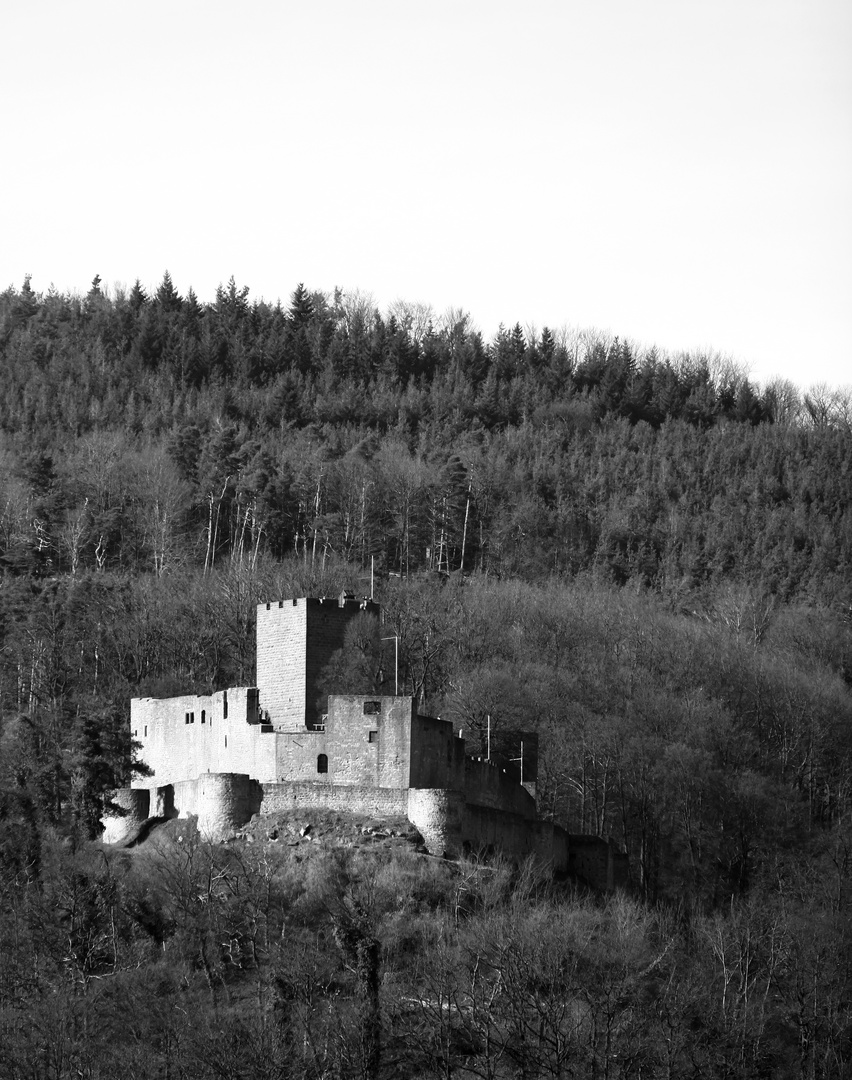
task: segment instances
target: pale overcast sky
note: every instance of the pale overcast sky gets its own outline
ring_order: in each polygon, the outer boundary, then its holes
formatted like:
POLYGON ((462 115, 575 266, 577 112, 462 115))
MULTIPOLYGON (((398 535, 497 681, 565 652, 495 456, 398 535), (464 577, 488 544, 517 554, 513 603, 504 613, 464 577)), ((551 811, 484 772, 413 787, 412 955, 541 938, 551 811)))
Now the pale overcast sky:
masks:
POLYGON ((316 289, 357 288, 372 293, 381 308, 396 298, 467 309, 487 338, 504 324, 595 327, 668 350, 711 348, 747 365, 760 382, 777 373, 800 383, 852 383, 852 2, 848 0, 459 0, 338 0, 148 1, 44 0, 5 6, 0 21, 4 161, 0 218, 0 289, 31 273, 34 289, 86 290, 92 278, 155 287, 167 268, 181 292, 192 285, 203 301, 232 275, 256 297, 287 300, 298 281, 316 289))

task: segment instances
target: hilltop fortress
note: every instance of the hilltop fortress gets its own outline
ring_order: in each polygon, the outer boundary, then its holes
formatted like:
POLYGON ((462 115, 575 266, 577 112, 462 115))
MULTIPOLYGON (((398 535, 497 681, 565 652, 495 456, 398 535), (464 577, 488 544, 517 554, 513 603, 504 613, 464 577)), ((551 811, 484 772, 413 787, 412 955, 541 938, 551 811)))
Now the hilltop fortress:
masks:
POLYGON ((343 647, 347 624, 362 611, 378 616, 378 605, 342 595, 334 599, 302 598, 257 606, 257 686, 224 690, 208 696, 184 696, 165 699, 137 698, 131 701, 130 734, 141 746, 140 758, 153 772, 115 794, 124 815, 105 818, 105 842, 129 842, 149 819, 196 816, 200 832, 214 839, 228 836, 256 815, 318 807, 381 816, 405 816, 419 829, 430 852, 449 855, 491 847, 515 859, 535 855, 558 871, 571 870, 594 884, 610 887, 621 875, 620 858, 603 839, 569 835, 563 828, 536 816, 535 775, 528 766, 523 785, 514 769, 466 754, 466 743, 447 720, 418 715, 412 697, 367 695, 323 696, 323 674, 334 653, 343 647))

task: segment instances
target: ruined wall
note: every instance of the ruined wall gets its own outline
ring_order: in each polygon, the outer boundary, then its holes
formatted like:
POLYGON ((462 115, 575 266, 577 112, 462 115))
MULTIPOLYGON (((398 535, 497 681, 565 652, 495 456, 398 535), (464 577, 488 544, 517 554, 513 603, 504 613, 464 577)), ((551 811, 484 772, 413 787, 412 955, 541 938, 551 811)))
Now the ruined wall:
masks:
POLYGON ((342 811, 379 816, 406 816, 408 808, 408 792, 403 789, 391 789, 365 786, 361 787, 302 782, 262 784, 263 796, 262 810, 264 814, 315 808, 327 808, 342 811))
POLYGON ((263 782, 283 782, 296 781, 319 782, 332 782, 329 773, 322 774, 318 772, 318 759, 321 754, 325 755, 327 761, 333 760, 333 754, 329 754, 327 735, 324 731, 309 731, 304 729, 300 732, 286 733, 276 732, 274 737, 276 742, 276 769, 274 777, 265 777, 263 782))
POLYGON ((563 873, 567 872, 569 865, 569 837, 565 829, 555 823, 546 821, 535 821, 535 855, 543 863, 550 865, 554 872, 563 873))
POLYGON ((501 852, 511 859, 521 860, 534 856, 560 873, 568 869, 567 834, 556 826, 491 807, 472 804, 465 799, 466 792, 443 789, 412 788, 409 792, 408 817, 421 833, 430 852, 439 855, 454 856, 467 852, 501 852))
POLYGON ((207 773, 246 773, 259 780, 273 780, 276 776, 276 748, 274 732, 260 724, 257 705, 257 691, 253 688, 237 688, 207 696, 187 696, 165 699, 141 698, 131 700, 131 733, 142 744, 138 757, 154 771, 153 776, 136 778, 131 786, 152 788, 185 780, 192 780, 207 773))
POLYGON ((381 697, 366 695, 348 695, 329 697, 326 727, 329 778, 334 783, 401 788, 408 786, 411 769, 411 729, 413 713, 413 700, 409 697, 381 697))
POLYGON ((417 715, 412 717, 410 728, 411 734, 410 738, 411 744, 409 781, 411 788, 445 788, 460 790, 465 786, 465 741, 454 734, 451 722, 417 715))
POLYGON ((231 835, 261 810, 262 786, 247 775, 230 773, 210 773, 197 779, 180 781, 155 788, 125 788, 115 793, 114 800, 128 813, 124 816, 110 815, 105 817, 104 843, 122 843, 133 839, 145 821, 151 818, 180 818, 197 817, 198 831, 206 838, 215 840, 231 835))
POLYGON ((463 792, 444 789, 413 788, 408 791, 407 814, 409 819, 421 833, 428 849, 433 854, 450 856, 461 853, 464 844, 463 825, 466 814, 463 792))
POLYGON ((538 839, 535 822, 515 814, 483 806, 472 805, 468 803, 465 808, 462 830, 463 844, 473 850, 499 851, 511 859, 522 860, 537 853, 538 839))
POLYGON ((575 876, 596 888, 601 888, 610 891, 627 885, 628 873, 627 857, 605 839, 596 836, 581 834, 569 834, 569 871, 575 876))
POLYGON ((509 812, 528 819, 536 819, 536 806, 535 801, 528 791, 496 764, 483 759, 465 758, 465 767, 464 791, 468 803, 491 809, 509 812))
POLYGON ((369 601, 305 598, 258 605, 257 612, 257 683, 260 693, 261 709, 268 711, 270 723, 281 730, 294 730, 305 725, 313 727, 320 723, 327 706, 327 696, 322 693, 323 673, 334 652, 343 646, 346 625, 363 610, 378 616, 379 606, 369 601))
POLYGON ((215 774, 210 773, 194 781, 185 781, 174 784, 174 808, 178 817, 197 816, 199 831, 204 838, 219 839, 232 834, 251 819, 252 815, 260 811, 262 796, 262 786, 246 774, 225 773, 215 774))
POLYGON ((148 790, 124 788, 113 793, 113 801, 126 812, 124 816, 114 814, 106 815, 104 819, 104 831, 102 835, 103 842, 109 844, 124 843, 132 839, 139 831, 144 822, 151 816, 150 807, 150 794, 148 790))

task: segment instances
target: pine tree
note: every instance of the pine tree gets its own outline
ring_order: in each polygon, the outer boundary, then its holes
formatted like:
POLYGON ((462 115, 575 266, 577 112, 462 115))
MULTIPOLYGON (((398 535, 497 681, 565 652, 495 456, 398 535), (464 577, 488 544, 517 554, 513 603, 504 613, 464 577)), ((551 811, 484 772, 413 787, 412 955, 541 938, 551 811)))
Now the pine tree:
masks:
POLYGON ((315 311, 313 300, 305 288, 303 283, 299 283, 293 293, 292 300, 288 315, 291 325, 295 328, 303 327, 310 322, 314 315, 315 311))
POLYGON ((286 347, 290 365, 302 374, 307 374, 311 369, 312 351, 308 331, 314 316, 315 310, 313 300, 300 282, 292 296, 292 302, 287 317, 287 336, 286 347))
POLYGON ((137 277, 129 295, 128 300, 131 309, 137 316, 139 312, 148 302, 148 297, 138 278, 137 277))
POLYGON ((164 313, 168 313, 180 311, 182 306, 182 300, 173 285, 172 280, 168 271, 166 271, 162 281, 155 295, 155 301, 164 313))

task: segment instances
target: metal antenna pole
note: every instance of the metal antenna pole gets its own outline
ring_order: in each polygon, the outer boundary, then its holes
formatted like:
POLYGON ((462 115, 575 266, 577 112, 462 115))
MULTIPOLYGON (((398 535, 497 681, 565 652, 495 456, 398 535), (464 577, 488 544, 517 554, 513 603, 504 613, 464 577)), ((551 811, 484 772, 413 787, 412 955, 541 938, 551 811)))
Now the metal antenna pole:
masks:
POLYGON ((509 761, 520 763, 520 783, 523 784, 523 771, 524 749, 524 743, 521 739, 520 746, 520 750, 521 756, 518 758, 513 758, 509 761))

